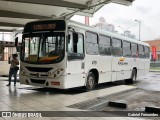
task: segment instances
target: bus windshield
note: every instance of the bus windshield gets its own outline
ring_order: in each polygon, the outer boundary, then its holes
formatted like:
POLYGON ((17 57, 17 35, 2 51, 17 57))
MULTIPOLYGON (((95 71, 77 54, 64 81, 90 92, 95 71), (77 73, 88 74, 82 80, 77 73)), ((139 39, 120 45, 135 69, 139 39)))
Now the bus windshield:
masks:
POLYGON ((63 32, 54 32, 50 33, 40 33, 24 34, 23 37, 23 42, 22 46, 21 59, 23 62, 36 64, 45 64, 56 63, 62 61, 64 57, 64 45, 65 33, 63 32))

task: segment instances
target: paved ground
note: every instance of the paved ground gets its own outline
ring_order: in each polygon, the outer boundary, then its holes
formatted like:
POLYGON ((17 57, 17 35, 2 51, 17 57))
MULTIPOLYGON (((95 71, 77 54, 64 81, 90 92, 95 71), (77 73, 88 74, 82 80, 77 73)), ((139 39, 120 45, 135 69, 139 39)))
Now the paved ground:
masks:
MULTIPOLYGON (((98 86, 98 88, 97 89, 93 91, 87 92, 82 89, 61 90, 53 89, 48 89, 40 88, 32 86, 20 85, 18 82, 16 87, 14 87, 12 83, 11 87, 6 87, 7 82, 7 78, 1 77, 0 80, 0 111, 80 111, 82 110, 66 107, 80 102, 91 100, 96 98, 105 96, 110 95, 114 93, 120 92, 128 90, 135 89, 137 85, 140 89, 146 89, 149 87, 143 87, 146 86, 150 84, 150 83, 146 81, 150 81, 154 78, 153 86, 155 81, 157 81, 157 86, 159 83, 159 73, 150 73, 147 77, 142 77, 137 79, 140 81, 135 83, 137 84, 131 85, 103 85, 105 84, 98 86)), ((66 117, 68 118, 62 117, 47 117, 45 118, 26 118, 24 119, 30 120, 34 119, 39 120, 43 120, 41 119, 47 120, 51 120, 55 119, 60 120, 66 119, 64 120, 83 120, 87 119, 92 120, 106 120, 104 119, 111 120, 109 119, 116 120, 125 120, 134 119, 134 118, 121 117, 121 118, 112 117, 112 118, 106 117, 108 118, 102 117, 98 117, 100 118, 94 117, 88 117, 90 118, 84 117, 66 117)), ((159 92, 159 88, 154 86, 155 87, 151 86, 150 85, 149 90, 157 91, 158 90, 159 92)), ((0 118, 0 120, 12 120, 14 119, 12 118, 0 118)), ((17 120, 17 118, 13 118, 16 120, 17 120)))
POLYGON ((139 77, 135 83, 135 87, 136 86, 141 89, 149 91, 155 91, 160 92, 160 72, 151 72, 147 75, 142 77, 139 77))

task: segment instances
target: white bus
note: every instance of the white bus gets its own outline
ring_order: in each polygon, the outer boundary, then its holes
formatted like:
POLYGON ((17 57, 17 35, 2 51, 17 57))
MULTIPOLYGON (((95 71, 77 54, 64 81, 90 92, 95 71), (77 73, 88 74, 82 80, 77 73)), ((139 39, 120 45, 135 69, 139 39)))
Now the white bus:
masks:
POLYGON ((87 26, 73 21, 67 20, 45 20, 43 21, 39 21, 31 22, 26 24, 23 33, 23 37, 21 50, 20 83, 23 84, 33 85, 47 87, 65 89, 82 86, 86 86, 86 89, 90 90, 94 89, 97 84, 102 83, 123 80, 130 82, 134 81, 137 77, 145 75, 149 72, 150 60, 149 56, 150 52, 149 45, 146 43, 136 40, 98 29, 87 26))

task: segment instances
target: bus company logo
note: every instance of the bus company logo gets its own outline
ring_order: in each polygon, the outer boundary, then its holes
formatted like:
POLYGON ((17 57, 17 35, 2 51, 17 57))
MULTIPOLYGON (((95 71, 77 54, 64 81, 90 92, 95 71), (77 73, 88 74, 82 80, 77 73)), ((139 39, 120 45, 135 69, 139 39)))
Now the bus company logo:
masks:
POLYGON ((40 76, 38 72, 36 75, 38 78, 40 76))
POLYGON ((118 62, 119 65, 128 65, 128 62, 124 62, 125 60, 125 58, 120 58, 118 62))
POLYGON ((120 58, 119 61, 123 62, 125 59, 126 58, 120 58))

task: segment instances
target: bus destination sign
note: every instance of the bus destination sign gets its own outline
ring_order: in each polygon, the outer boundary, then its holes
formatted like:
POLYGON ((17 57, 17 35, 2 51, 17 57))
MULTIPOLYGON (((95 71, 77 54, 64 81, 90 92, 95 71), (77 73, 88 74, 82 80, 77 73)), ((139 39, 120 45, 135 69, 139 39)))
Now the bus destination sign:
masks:
POLYGON ((38 30, 36 31, 41 30, 46 30, 55 29, 56 28, 56 24, 43 24, 39 25, 33 25, 33 30, 38 30))
POLYGON ((28 23, 26 25, 24 29, 24 33, 32 32, 45 31, 61 31, 65 30, 66 24, 65 26, 65 21, 63 20, 52 20, 48 21, 39 21, 28 23))

